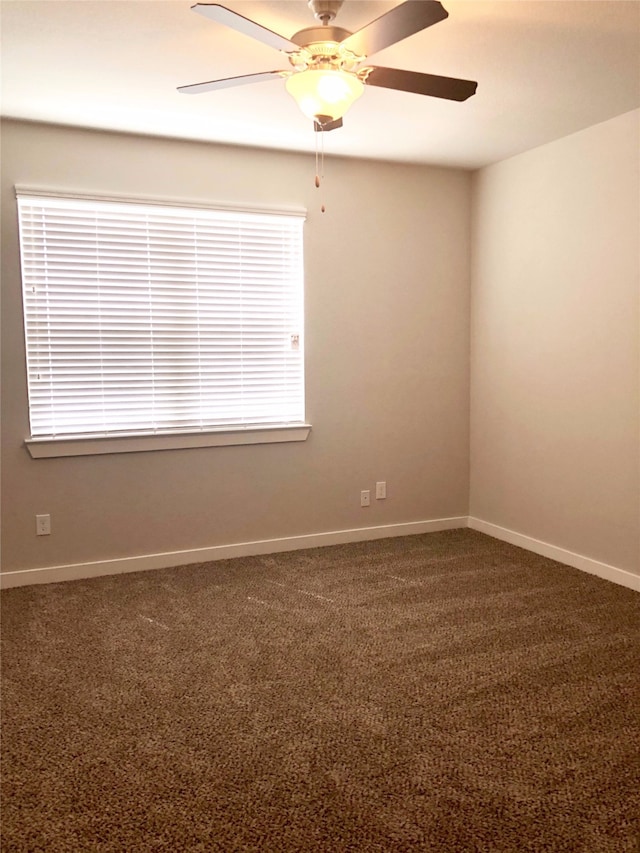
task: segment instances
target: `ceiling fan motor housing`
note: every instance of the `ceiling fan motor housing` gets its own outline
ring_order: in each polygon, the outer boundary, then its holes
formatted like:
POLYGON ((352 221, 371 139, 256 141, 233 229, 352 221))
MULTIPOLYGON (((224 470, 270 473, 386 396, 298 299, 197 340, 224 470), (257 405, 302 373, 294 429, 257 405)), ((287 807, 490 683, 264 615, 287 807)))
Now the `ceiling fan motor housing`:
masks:
POLYGON ((324 26, 333 20, 341 7, 344 0, 308 0, 308 5, 317 20, 321 21, 324 26))
POLYGON ((338 44, 346 39, 352 33, 339 27, 329 26, 305 28, 291 36, 290 41, 302 47, 309 47, 313 45, 334 44, 338 44))

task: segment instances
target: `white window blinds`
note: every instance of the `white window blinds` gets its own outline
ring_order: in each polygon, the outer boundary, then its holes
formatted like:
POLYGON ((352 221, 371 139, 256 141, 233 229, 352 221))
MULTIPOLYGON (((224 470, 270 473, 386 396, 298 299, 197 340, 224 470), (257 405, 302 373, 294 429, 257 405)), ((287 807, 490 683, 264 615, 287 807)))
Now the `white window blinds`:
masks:
POLYGON ((304 415, 302 216, 243 212, 23 195, 18 197, 31 433, 33 437, 196 431, 209 429, 302 423, 304 415))

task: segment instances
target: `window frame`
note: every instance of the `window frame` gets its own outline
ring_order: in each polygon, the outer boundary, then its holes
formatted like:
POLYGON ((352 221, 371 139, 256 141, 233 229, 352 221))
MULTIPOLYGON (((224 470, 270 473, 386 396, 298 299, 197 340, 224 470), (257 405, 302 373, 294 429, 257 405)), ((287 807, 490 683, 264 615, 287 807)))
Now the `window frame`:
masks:
MULTIPOLYGON (((28 436, 24 443, 33 458, 85 455, 192 448, 306 441, 312 426, 304 419, 290 422, 221 424, 182 428, 165 428, 154 431, 140 430, 67 434, 56 436, 28 436)), ((101 195, 21 186, 15 185, 15 199, 33 197, 87 202, 149 205, 183 210, 188 209, 207 211, 295 217, 304 221, 307 212, 299 208, 251 207, 205 203, 180 199, 143 196, 101 195)), ((21 263, 21 289, 24 295, 23 257, 22 234, 18 235, 21 263)), ((304 352, 301 362, 303 405, 306 409, 304 352)), ((28 357, 27 331, 26 327, 27 313, 23 303, 23 316, 25 323, 25 356, 28 357)), ((300 285, 304 294, 304 277, 300 285)), ((24 366, 29 371, 28 360, 24 366)))

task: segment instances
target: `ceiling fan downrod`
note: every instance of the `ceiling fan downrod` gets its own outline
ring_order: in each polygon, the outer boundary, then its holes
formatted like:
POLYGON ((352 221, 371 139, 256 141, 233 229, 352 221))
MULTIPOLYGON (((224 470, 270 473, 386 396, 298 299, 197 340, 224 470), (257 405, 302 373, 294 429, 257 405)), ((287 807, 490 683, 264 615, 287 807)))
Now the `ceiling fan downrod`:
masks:
POLYGON ((336 16, 342 5, 343 0, 308 0, 308 5, 316 19, 321 22, 323 26, 327 26, 336 16))

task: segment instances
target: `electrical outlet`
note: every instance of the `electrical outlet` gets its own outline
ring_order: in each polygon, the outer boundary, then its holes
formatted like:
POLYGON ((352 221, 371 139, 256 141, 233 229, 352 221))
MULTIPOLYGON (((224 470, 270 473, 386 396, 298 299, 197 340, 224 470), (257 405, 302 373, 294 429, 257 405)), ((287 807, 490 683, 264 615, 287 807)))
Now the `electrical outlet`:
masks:
POLYGON ((360 499, 361 507, 370 507, 370 490, 362 490, 360 494, 360 499))
POLYGON ((376 483, 376 499, 378 500, 382 499, 386 499, 386 481, 380 481, 376 483))
POLYGON ((51 519, 49 514, 40 514, 36 516, 36 535, 40 536, 43 535, 49 535, 51 532, 51 519))

